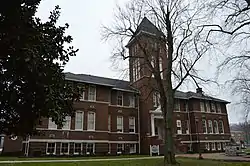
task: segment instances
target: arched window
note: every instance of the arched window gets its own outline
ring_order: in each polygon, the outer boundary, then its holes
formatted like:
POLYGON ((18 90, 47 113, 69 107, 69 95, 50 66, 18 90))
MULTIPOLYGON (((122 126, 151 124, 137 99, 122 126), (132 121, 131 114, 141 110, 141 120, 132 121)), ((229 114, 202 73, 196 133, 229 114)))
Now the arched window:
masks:
POLYGON ((202 119, 202 121, 203 133, 207 133, 207 127, 206 120, 204 119, 202 119))
POLYGON ((219 123, 219 133, 224 134, 224 125, 222 120, 220 120, 219 123))
POLYGON ((211 120, 208 120, 208 133, 213 133, 213 125, 211 120))

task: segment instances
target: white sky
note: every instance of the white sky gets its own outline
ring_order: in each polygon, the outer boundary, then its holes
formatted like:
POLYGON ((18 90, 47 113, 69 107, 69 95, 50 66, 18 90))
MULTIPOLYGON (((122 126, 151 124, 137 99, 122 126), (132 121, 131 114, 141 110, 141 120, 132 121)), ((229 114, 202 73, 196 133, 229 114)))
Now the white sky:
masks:
MULTIPOLYGON (((67 31, 73 38, 72 46, 79 49, 76 57, 72 57, 66 66, 65 71, 75 73, 81 73, 114 78, 123 78, 122 74, 118 71, 112 68, 112 64, 110 59, 112 50, 112 46, 109 44, 101 40, 101 25, 108 25, 112 22, 114 11, 117 3, 121 4, 126 2, 128 0, 88 0, 90 1, 82 0, 43 0, 40 5, 38 11, 37 16, 43 20, 47 19, 50 13, 56 5, 59 5, 61 9, 61 15, 59 20, 59 24, 63 24, 68 23, 70 27, 67 31)), ((203 70, 203 74, 209 77, 215 73, 216 69, 216 65, 214 62, 217 58, 204 57, 199 65, 199 69, 203 70)), ((213 96, 228 100, 228 101, 233 102, 233 98, 227 89, 219 89, 212 85, 208 85, 204 90, 207 94, 213 94, 213 96)), ((228 109, 229 119, 230 123, 235 123, 239 121, 241 117, 240 113, 236 113, 237 109, 233 104, 229 104, 228 109)), ((188 89, 183 87, 183 90, 189 90, 193 91, 196 89, 193 87, 188 87, 188 89)))

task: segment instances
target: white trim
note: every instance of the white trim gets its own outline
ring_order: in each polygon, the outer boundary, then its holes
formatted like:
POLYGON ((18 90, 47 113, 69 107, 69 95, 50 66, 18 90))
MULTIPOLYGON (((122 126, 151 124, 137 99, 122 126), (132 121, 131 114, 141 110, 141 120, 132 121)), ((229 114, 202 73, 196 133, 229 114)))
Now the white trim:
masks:
POLYGON ((75 130, 82 131, 83 131, 84 115, 84 111, 77 110, 75 113, 75 127, 74 125, 75 129, 75 130), (76 125, 77 113, 82 113, 82 117, 80 118, 82 118, 81 123, 81 128, 77 129, 76 130, 76 125))
MULTIPOLYGON (((230 140, 200 140, 201 143, 212 142, 210 143, 215 142, 230 142, 230 140)), ((181 143, 198 143, 197 139, 196 141, 181 141, 181 143)))
POLYGON ((69 155, 70 145, 70 143, 68 142, 61 142, 60 145, 60 155, 69 155), (68 144, 68 151, 66 153, 62 153, 62 145, 63 143, 68 144))
POLYGON ((134 93, 138 93, 138 92, 130 90, 123 89, 119 88, 112 88, 112 90, 116 90, 121 91, 134 93))
MULTIPOLYGON (((102 132, 106 133, 110 131, 96 130, 92 131, 88 130, 76 130, 70 129, 72 130, 68 130, 66 131, 75 132, 101 132, 104 133, 102 132)), ((54 129, 54 130, 43 128, 35 128, 38 130, 52 131, 60 131, 61 132, 65 130, 59 129, 54 129)))
POLYGON ((139 143, 139 141, 117 141, 101 140, 77 140, 61 139, 30 139, 29 143, 30 142, 41 142, 54 143, 59 142, 72 143, 76 142, 74 143, 139 143))
MULTIPOLYGON (((50 155, 50 153, 48 153, 48 144, 50 143, 54 143, 55 144, 54 148, 54 152, 51 154, 55 155, 56 153, 56 142, 54 141, 52 142, 47 142, 46 147, 46 155, 50 155)), ((32 140, 32 139, 31 138, 31 140, 32 140)))
POLYGON ((96 117, 96 113, 92 111, 90 111, 88 112, 87 121, 87 131, 95 131, 95 123, 96 117), (90 129, 89 126, 89 114, 93 114, 93 118, 94 124, 93 125, 93 129, 90 129))
MULTIPOLYGON (((96 85, 89 85, 88 90, 88 99, 86 100, 90 101, 96 101, 96 95, 97 97, 96 93, 97 95, 96 90, 96 85), (94 90, 94 99, 92 99, 90 100, 90 88, 93 88, 94 90)), ((92 94, 91 93, 91 95, 92 95, 92 94)))
MULTIPOLYGON (((116 125, 117 123, 116 128, 117 133, 123 133, 124 128, 123 119, 124 121, 123 116, 117 116, 117 120, 116 125), (118 129, 118 118, 121 118, 121 130, 123 131, 117 131, 118 129)), ((120 130, 120 129, 119 128, 119 130, 120 130)))
POLYGON ((94 155, 95 151, 95 143, 94 142, 90 142, 88 143, 87 143, 85 148, 86 150, 86 154, 90 154, 91 153, 87 152, 87 148, 88 144, 92 144, 93 146, 92 150, 94 150, 92 152, 94 155))
MULTIPOLYGON (((135 133, 136 129, 136 125, 135 127, 136 123, 135 118, 134 116, 130 116, 129 118, 129 122, 130 122, 131 119, 133 121, 133 130, 135 131, 132 132, 128 132, 131 133, 135 133)), ((129 129, 130 131, 130 126, 132 126, 130 123, 129 124, 129 129)), ((131 127, 131 129, 132 129, 132 128, 131 127)))
POLYGON ((135 107, 126 106, 122 105, 124 106, 116 105, 109 104, 110 107, 123 108, 128 109, 132 109, 137 110, 137 108, 135 107))
MULTIPOLYGON (((103 104, 110 104, 110 102, 109 101, 105 102, 107 101, 94 101, 88 100, 84 99, 86 100, 80 100, 80 102, 94 103, 103 104)), ((77 100, 76 102, 78 102, 77 100)))
POLYGON ((75 145, 76 143, 81 145, 81 153, 82 151, 82 143, 76 142, 74 144, 74 149, 72 150, 74 150, 73 154, 76 155, 81 155, 77 152, 75 152, 75 145))
POLYGON ((211 150, 214 151, 216 150, 216 146, 215 142, 212 142, 211 145, 211 147, 212 145, 211 150))

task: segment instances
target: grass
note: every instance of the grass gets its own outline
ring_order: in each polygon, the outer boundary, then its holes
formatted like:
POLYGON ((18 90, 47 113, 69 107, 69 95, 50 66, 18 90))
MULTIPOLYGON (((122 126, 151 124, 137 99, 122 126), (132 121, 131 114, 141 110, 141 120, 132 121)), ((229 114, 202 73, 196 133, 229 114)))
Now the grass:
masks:
MULTIPOLYGON (((104 161, 80 162, 60 163, 31 163, 13 164, 0 164, 0 166, 161 166, 163 162, 163 159, 145 159, 143 160, 136 160, 116 161, 104 161)), ((239 163, 233 162, 233 163, 217 161, 206 160, 188 159, 180 158, 182 159, 178 159, 178 163, 179 162, 181 166, 250 166, 250 163, 246 163, 240 162, 239 163)))
POLYGON ((94 156, 90 157, 46 157, 34 158, 18 157, 0 157, 0 161, 12 161, 33 160, 79 160, 84 159, 82 160, 89 159, 99 159, 116 158, 127 158, 144 157, 148 157, 148 155, 122 155, 118 156, 100 156, 92 157, 94 156))

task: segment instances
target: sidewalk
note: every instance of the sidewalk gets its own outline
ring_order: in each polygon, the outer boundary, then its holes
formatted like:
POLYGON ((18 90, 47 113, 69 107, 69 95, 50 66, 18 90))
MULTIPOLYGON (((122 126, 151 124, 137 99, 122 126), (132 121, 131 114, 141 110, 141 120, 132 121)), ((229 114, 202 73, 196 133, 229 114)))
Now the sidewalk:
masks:
MULTIPOLYGON (((232 162, 241 161, 250 162, 250 158, 249 158, 242 156, 227 156, 223 153, 206 153, 202 154, 202 155, 204 159, 219 160, 227 161, 232 162)), ((176 155, 176 157, 181 157, 194 158, 198 158, 198 154, 178 154, 180 155, 176 155)))
POLYGON ((22 163, 56 163, 61 162, 59 163, 72 162, 85 162, 102 161, 113 161, 130 160, 141 160, 152 159, 163 158, 163 156, 156 156, 152 157, 145 157, 129 158, 113 158, 97 159, 79 159, 73 160, 75 159, 69 160, 64 160, 66 159, 62 160, 25 160, 9 161, 0 161, 0 164, 5 164, 22 163))

